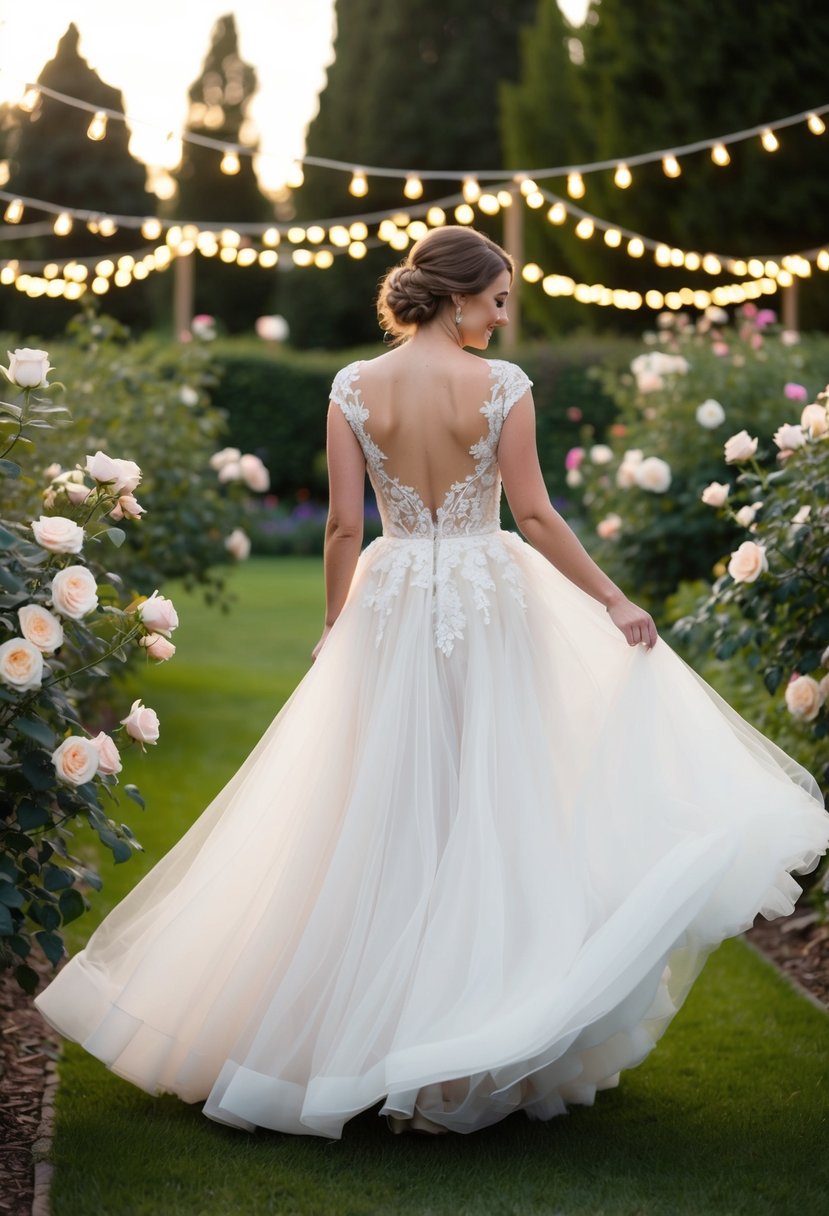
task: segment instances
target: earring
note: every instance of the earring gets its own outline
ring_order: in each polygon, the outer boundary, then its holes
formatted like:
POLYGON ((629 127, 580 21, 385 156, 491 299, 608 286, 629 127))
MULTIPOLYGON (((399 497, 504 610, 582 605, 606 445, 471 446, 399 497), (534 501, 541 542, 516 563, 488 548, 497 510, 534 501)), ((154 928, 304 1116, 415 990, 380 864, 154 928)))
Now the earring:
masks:
POLYGON ((460 306, 457 306, 456 308, 454 320, 457 328, 460 328, 462 321, 462 311, 460 306))

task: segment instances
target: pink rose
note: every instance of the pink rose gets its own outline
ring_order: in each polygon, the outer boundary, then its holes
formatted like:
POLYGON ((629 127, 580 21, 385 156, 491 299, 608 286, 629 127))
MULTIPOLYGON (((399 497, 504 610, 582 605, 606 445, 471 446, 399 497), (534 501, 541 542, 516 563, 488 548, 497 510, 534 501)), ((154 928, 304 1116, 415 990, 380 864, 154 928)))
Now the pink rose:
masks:
POLYGON ((784 394, 786 398, 793 401, 802 402, 807 400, 808 395, 806 387, 795 382, 787 382, 784 387, 784 394))
POLYGON ((750 342, 752 349, 757 350, 761 349, 764 344, 764 341, 761 333, 756 332, 751 335, 750 342))
POLYGON ((51 589, 53 606, 62 616, 79 621, 90 613, 98 606, 97 584, 91 572, 84 566, 77 565, 65 567, 54 575, 51 589))
POLYGON ((165 661, 171 658, 175 653, 176 647, 167 637, 159 633, 151 633, 139 639, 139 645, 145 648, 149 656, 156 661, 165 661))
POLYGON ((824 701, 819 684, 814 678, 795 674, 788 684, 785 690, 785 702, 790 713, 795 717, 805 721, 811 721, 816 718, 824 701))
POLYGON ((159 722, 156 712, 152 709, 143 705, 142 701, 139 699, 134 701, 126 718, 121 721, 130 737, 143 745, 148 743, 155 744, 159 737, 159 722))
POLYGON ((92 780, 99 768, 99 752, 93 741, 81 736, 70 736, 62 742, 53 753, 51 758, 59 780, 73 786, 80 786, 92 780))
POLYGON ((13 638, 0 645, 0 680, 18 691, 27 691, 41 686, 43 673, 43 655, 40 649, 32 642, 24 638, 13 638))
POLYGON ((230 448, 228 447, 214 453, 210 458, 209 463, 211 467, 217 471, 227 464, 238 464, 241 456, 241 451, 237 448, 230 448))
POLYGON ((98 754, 98 771, 104 775, 115 775, 123 769, 119 751, 110 735, 105 732, 101 732, 90 741, 96 749, 98 754))
POLYGON ((51 654, 63 644, 64 638, 62 623, 45 608, 38 605, 30 604, 22 607, 17 611, 21 632, 24 638, 35 645, 43 654, 51 654))
POLYGON ((240 528, 235 528, 225 539, 224 544, 225 548, 237 561, 241 561, 245 560, 249 557, 251 549, 251 541, 245 532, 240 528))
POLYGON ((731 488, 728 484, 712 482, 702 491, 701 499, 704 504, 717 508, 722 507, 725 503, 731 488))
POLYGON ((757 312, 755 319, 755 324, 758 329, 762 329, 769 325, 774 324, 777 319, 777 315, 775 311, 770 309, 762 309, 757 312))
POLYGON ((619 514, 611 513, 601 520, 597 525, 596 529, 598 536, 602 539, 614 539, 618 537, 621 532, 623 522, 619 514))
POLYGON ((86 465, 86 471, 93 480, 106 485, 117 494, 131 494, 141 479, 141 471, 138 465, 131 461, 118 458, 113 458, 99 450, 94 456, 87 456, 86 465))
POLYGON ((62 484, 66 494, 71 504, 75 506, 82 505, 93 492, 89 487, 72 481, 68 481, 62 484))
POLYGON ((750 302, 748 302, 742 305, 741 311, 742 315, 748 318, 752 318, 756 317, 758 310, 756 305, 750 302))
POLYGON ((746 430, 742 430, 727 440, 724 446, 725 463, 738 463, 749 459, 757 452, 758 440, 749 436, 746 430))
POLYGON ((722 341, 716 341, 712 343, 712 352, 715 356, 724 357, 729 354, 729 348, 728 344, 722 341))
POLYGON ((732 555, 728 565, 728 572, 735 582, 754 582, 764 572, 769 568, 764 546, 751 541, 744 541, 732 555))
POLYGON ((735 517, 737 523, 746 528, 750 528, 753 523, 758 512, 763 506, 763 502, 756 502, 754 503, 745 505, 738 510, 735 517))
POLYGON ((31 525, 37 543, 51 552, 60 553, 79 553, 83 545, 84 537, 84 529, 68 518, 57 516, 41 516, 38 521, 33 521, 31 525))
POLYGON ((179 618, 171 601, 167 598, 160 595, 157 590, 137 608, 138 614, 142 624, 151 632, 157 632, 167 635, 179 625, 179 618))
POLYGON ((565 459, 565 470, 578 469, 584 458, 585 452, 584 448, 576 446, 570 449, 567 453, 565 459))
POLYGON ((125 518, 133 520, 139 519, 142 514, 146 513, 144 508, 139 504, 135 497, 131 494, 122 494, 118 499, 110 513, 111 519, 120 520, 125 518))

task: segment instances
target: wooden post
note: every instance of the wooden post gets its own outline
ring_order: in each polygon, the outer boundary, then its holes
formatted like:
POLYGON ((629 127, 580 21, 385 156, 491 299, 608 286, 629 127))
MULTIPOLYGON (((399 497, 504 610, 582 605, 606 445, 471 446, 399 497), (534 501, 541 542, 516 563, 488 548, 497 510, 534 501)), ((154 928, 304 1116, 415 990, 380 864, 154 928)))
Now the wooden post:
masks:
POLYGON ((194 307, 194 267, 195 253, 175 257, 173 264, 173 324, 175 341, 184 342, 191 340, 191 324, 194 307))
POLYGON ((782 304, 782 324, 784 329, 799 332, 798 279, 795 275, 791 286, 781 288, 782 304))
POLYGON ((521 325, 520 290, 523 282, 521 272, 524 260, 523 247, 523 199, 518 186, 514 184, 510 188, 513 203, 504 210, 504 241, 506 250, 514 260, 516 272, 510 295, 508 307, 510 322, 508 326, 500 331, 500 343, 505 351, 513 351, 520 342, 521 334, 521 325))

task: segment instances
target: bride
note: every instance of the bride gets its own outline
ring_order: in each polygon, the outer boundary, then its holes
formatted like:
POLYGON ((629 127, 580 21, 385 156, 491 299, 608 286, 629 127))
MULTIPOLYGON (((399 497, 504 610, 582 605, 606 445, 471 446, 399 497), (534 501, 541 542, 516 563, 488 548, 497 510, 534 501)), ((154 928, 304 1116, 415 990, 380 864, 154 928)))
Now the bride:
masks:
POLYGON ((520 1110, 545 1120, 593 1098, 648 1054, 682 1003, 712 948, 763 916, 786 915, 801 890, 791 873, 810 871, 829 844, 829 820, 814 778, 732 711, 657 635, 653 621, 600 570, 550 503, 537 460, 531 383, 516 365, 475 355, 507 321, 513 262, 499 246, 467 227, 429 232, 385 279, 379 297, 380 324, 400 342, 376 359, 351 363, 334 378, 328 424, 330 507, 325 546, 326 619, 311 668, 238 772, 180 841, 130 893, 35 1001, 49 1022, 136 1085, 203 1103, 206 1116, 234 1126, 339 1138, 347 1119, 375 1105, 393 1131, 472 1132, 520 1110), (365 474, 377 496, 384 534, 361 551, 365 474), (502 484, 522 536, 500 529, 502 484))

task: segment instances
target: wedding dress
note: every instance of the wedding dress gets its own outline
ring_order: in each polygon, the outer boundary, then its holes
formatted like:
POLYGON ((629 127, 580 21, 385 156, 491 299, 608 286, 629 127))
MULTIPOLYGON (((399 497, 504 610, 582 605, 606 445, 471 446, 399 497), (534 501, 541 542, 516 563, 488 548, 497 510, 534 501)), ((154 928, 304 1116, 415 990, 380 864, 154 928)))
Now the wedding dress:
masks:
POLYGON ((475 469, 452 486, 434 516, 414 488, 389 475, 384 454, 373 440, 357 362, 339 372, 331 392, 361 444, 381 512, 384 534, 362 551, 345 606, 316 661, 236 775, 181 840, 115 909, 36 1001, 46 1019, 121 1075, 150 1092, 172 1091, 225 1124, 339 1138, 348 1118, 381 1102, 380 1114, 468 1134, 520 1110, 546 1120, 618 1083, 620 1071, 642 1062, 679 1008, 712 947, 747 928, 759 913, 773 918, 790 912, 800 889, 790 872, 811 870, 829 842, 829 819, 813 778, 741 718, 661 640, 651 652, 629 647, 600 604, 578 589, 517 535, 500 529, 497 445, 504 418, 531 383, 515 365, 492 359, 480 441, 469 450, 475 469))

